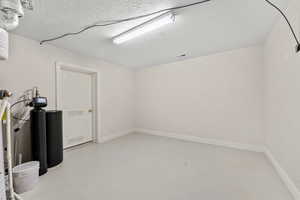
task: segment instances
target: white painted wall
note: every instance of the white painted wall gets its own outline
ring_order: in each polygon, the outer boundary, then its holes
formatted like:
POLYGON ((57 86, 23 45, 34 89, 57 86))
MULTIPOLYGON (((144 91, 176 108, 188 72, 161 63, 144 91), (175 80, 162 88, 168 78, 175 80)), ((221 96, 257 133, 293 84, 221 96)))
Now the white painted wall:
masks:
MULTIPOLYGON (((265 103, 266 113, 266 134, 267 132, 266 142, 268 147, 274 156, 300 189, 300 175, 299 171, 300 167, 300 161, 299 157, 300 153, 300 84, 300 53, 296 54, 294 48, 296 44, 287 25, 282 18, 274 27, 269 36, 265 46, 266 86, 266 99, 265 103)), ((291 0, 289 8, 286 12, 296 30, 297 34, 299 37, 300 27, 300 2, 297 0, 291 0)))
POLYGON ((137 128, 161 131, 201 137, 239 143, 261 145, 264 141, 264 135, 262 131, 263 107, 263 52, 261 47, 257 46, 188 60, 139 70, 136 75, 137 101, 136 113, 137 115, 136 120, 137 128))
POLYGON ((17 95, 34 86, 38 86, 44 96, 48 97, 49 103, 48 109, 55 109, 55 62, 58 61, 86 67, 98 69, 100 73, 100 81, 99 85, 100 99, 100 120, 99 120, 101 136, 106 137, 112 137, 126 132, 134 128, 133 110, 134 86, 134 71, 122 67, 118 67, 108 63, 89 57, 82 56, 50 45, 40 46, 38 42, 15 35, 10 35, 10 56, 8 60, 0 62, 0 88, 6 88, 12 91, 17 95))

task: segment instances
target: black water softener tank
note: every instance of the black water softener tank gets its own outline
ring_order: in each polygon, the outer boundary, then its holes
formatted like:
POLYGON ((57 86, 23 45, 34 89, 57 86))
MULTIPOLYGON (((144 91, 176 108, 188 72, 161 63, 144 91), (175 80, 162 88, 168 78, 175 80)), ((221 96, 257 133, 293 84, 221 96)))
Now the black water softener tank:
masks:
POLYGON ((47 162, 47 153, 46 132, 46 111, 41 108, 47 106, 47 99, 42 97, 35 97, 32 102, 31 105, 33 108, 30 113, 31 119, 31 130, 32 144, 32 148, 33 160, 41 162, 40 163, 40 167, 39 174, 40 176, 46 173, 47 173, 48 169, 47 162))
POLYGON ((62 163, 63 159, 63 116, 62 111, 47 111, 46 114, 46 120, 47 150, 47 163, 49 168, 55 167, 61 163, 62 163))

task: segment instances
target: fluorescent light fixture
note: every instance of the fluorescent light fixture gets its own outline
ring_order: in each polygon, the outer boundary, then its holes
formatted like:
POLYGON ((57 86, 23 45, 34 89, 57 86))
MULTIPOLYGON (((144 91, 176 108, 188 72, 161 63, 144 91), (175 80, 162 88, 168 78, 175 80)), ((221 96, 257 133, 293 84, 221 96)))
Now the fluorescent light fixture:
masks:
POLYGON ((146 22, 135 27, 113 38, 113 42, 116 44, 120 44, 149 32, 159 28, 165 25, 170 24, 175 22, 175 15, 171 12, 167 12, 146 22))

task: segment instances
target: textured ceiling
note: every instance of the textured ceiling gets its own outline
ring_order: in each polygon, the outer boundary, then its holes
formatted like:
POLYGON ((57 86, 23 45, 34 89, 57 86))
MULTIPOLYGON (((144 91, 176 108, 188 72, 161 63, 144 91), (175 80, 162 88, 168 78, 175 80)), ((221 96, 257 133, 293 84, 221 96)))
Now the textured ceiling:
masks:
MULTIPOLYGON (((179 60, 243 47, 260 43, 264 41, 273 24, 278 18, 278 14, 272 7, 268 6, 264 0, 213 0, 206 4, 176 11, 177 18, 175 24, 167 26, 121 45, 116 45, 112 43, 111 38, 116 35, 142 22, 142 20, 116 25, 109 27, 102 27, 87 31, 81 35, 67 38, 52 42, 50 44, 87 55, 96 57, 112 63, 118 64, 131 67, 143 67, 172 62, 179 60), (177 58, 182 54, 188 55, 183 58, 177 58)), ((98 21, 131 17, 169 7, 195 2, 195 0, 35 0, 35 12, 27 11, 25 16, 16 32, 16 33, 39 41, 57 35, 72 31, 76 31, 85 26, 98 21)), ((285 8, 288 0, 272 0, 280 7, 285 8)))

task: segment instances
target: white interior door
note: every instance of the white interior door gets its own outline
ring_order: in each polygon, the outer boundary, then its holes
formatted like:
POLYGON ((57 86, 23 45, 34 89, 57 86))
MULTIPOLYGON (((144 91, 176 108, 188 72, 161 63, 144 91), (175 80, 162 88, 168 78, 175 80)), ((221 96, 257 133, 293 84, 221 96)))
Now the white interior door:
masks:
POLYGON ((64 147, 66 148, 85 143, 93 141, 93 118, 92 111, 93 113, 92 98, 92 75, 84 73, 71 71, 66 70, 62 69, 60 74, 61 78, 60 91, 60 106, 64 113, 63 117, 64 123, 64 147))

